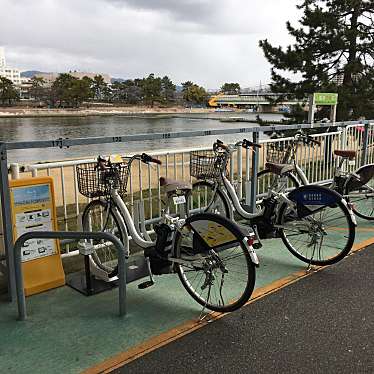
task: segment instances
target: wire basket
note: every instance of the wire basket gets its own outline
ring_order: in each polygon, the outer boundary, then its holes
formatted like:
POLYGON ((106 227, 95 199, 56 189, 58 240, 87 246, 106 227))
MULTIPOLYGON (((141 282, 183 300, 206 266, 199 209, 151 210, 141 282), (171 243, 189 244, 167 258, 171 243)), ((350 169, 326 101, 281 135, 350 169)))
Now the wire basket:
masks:
POLYGON ((266 149, 266 158, 267 162, 278 163, 286 163, 288 162, 289 154, 289 146, 288 142, 284 142, 282 143, 268 143, 266 149))
POLYGON ((190 152, 190 175, 198 179, 206 180, 207 179, 213 179, 219 177, 220 173, 226 168, 227 161, 225 156, 218 154, 213 151, 194 151, 190 152))
POLYGON ((117 188, 119 195, 124 195, 126 191, 127 182, 129 174, 129 169, 128 164, 114 164, 110 167, 101 170, 98 168, 96 163, 86 163, 77 165, 76 168, 78 187, 79 192, 83 195, 90 198, 94 198, 102 196, 109 196, 111 188, 117 188))

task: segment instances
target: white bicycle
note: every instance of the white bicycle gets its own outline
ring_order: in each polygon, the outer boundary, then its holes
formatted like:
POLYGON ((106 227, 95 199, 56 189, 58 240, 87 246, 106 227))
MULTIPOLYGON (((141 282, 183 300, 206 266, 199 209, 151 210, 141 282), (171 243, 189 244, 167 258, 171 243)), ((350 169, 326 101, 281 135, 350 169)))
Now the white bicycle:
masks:
MULTIPOLYGON (((254 151, 261 146, 245 139, 235 144, 227 145, 218 140, 214 143, 212 151, 194 151, 190 153, 190 174, 200 180, 193 184, 193 189, 188 195, 188 208, 191 215, 203 212, 212 212, 233 218, 250 226, 254 229, 257 238, 263 239, 276 237, 280 237, 289 251, 296 257, 310 265, 326 265, 338 262, 348 254, 354 242, 355 232, 355 217, 342 196, 335 191, 318 185, 307 185, 296 188, 288 193, 273 183, 268 184, 265 196, 259 203, 258 211, 254 213, 252 209, 239 201, 233 186, 226 177, 227 163, 231 153, 236 151, 239 145, 254 151)), ((273 170, 282 175, 287 165, 273 164, 273 170)))
MULTIPOLYGON (((177 273, 184 287, 191 296, 204 307, 219 312, 228 312, 238 309, 248 301, 254 288, 255 280, 255 267, 259 263, 252 245, 254 238, 253 232, 241 230, 238 226, 221 216, 209 213, 200 214, 186 218, 173 217, 163 211, 161 222, 155 226, 156 239, 152 240, 140 235, 137 231, 130 213, 121 196, 125 194, 127 181, 133 160, 140 160, 145 163, 162 163, 146 154, 141 155, 134 155, 125 162, 99 157, 96 164, 82 164, 77 167, 77 176, 79 191, 85 196, 96 199, 91 201, 85 208, 82 219, 84 231, 97 231, 114 233, 123 242, 126 249, 126 257, 130 256, 129 243, 129 233, 135 243, 142 248, 148 269, 149 280, 140 284, 138 288, 145 288, 154 285, 154 275, 177 273)), ((102 241, 93 241, 94 251, 91 260, 111 277, 117 276, 117 256, 112 244, 102 241)), ((161 178, 161 181, 168 195, 168 200, 185 203, 184 196, 191 188, 190 184, 161 178)))

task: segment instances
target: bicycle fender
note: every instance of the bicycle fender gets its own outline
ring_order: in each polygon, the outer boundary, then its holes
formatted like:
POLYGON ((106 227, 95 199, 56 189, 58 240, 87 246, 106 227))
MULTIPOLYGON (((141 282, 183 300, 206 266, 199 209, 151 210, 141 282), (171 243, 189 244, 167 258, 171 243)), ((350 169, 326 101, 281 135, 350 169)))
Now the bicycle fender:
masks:
POLYGON ((351 204, 348 204, 346 200, 344 199, 342 199, 342 201, 343 205, 347 208, 351 218, 354 225, 355 226, 357 226, 357 222, 356 217, 352 209, 351 204))
POLYGON ((257 267, 259 267, 259 262, 258 257, 253 247, 253 246, 248 244, 247 240, 244 240, 243 242, 246 248, 249 253, 252 263, 257 267))

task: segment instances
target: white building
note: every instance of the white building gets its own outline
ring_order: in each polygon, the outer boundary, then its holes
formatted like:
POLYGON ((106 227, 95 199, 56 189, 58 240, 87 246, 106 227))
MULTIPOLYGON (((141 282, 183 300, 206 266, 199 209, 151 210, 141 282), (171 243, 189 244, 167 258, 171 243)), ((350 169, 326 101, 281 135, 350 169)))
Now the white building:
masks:
POLYGON ((23 82, 20 75, 20 70, 18 69, 7 66, 5 56, 4 48, 0 46, 0 76, 2 76, 12 81, 15 85, 19 85, 23 82))

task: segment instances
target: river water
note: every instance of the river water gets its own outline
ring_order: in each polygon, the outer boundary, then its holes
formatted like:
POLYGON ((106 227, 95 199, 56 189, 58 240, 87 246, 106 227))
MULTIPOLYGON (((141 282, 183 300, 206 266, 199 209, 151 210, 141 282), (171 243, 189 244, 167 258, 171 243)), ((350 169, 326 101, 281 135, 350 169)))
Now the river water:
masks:
MULTIPOLYGON (((220 119, 230 117, 238 117, 250 119, 254 119, 257 113, 246 113, 220 112, 222 113, 165 115, 109 116, 69 117, 13 118, 0 118, 0 140, 7 141, 53 140, 61 137, 66 138, 112 136, 166 132, 173 132, 230 128, 239 128, 255 125, 250 123, 236 122, 220 122, 220 119)), ((122 153, 131 153, 147 151, 180 149, 196 146, 209 146, 217 138, 213 136, 144 141, 142 142, 129 142, 125 144, 108 144, 85 146, 78 146, 67 149, 50 148, 44 149, 30 149, 9 151, 8 158, 10 162, 32 162, 59 160, 81 157, 91 157, 99 154, 122 153)), ((283 117, 278 114, 261 114, 262 119, 278 121, 283 117)), ((223 141, 229 142, 241 138, 240 134, 220 136, 223 141)))

